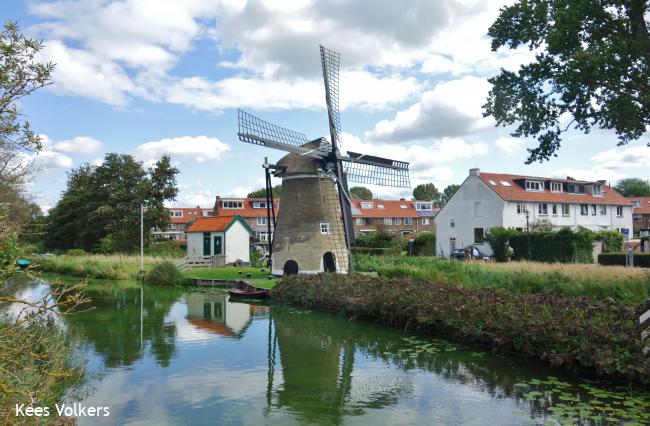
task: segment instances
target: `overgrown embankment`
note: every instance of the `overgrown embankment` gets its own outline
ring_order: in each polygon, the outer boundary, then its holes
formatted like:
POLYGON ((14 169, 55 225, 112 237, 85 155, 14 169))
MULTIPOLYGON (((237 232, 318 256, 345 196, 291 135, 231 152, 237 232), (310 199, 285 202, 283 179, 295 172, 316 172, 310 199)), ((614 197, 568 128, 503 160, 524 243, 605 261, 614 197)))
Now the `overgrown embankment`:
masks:
POLYGON ((466 288, 449 285, 433 284, 427 281, 407 278, 393 279, 356 274, 348 276, 335 274, 299 275, 285 279, 272 289, 273 298, 282 302, 343 313, 352 317, 372 320, 396 327, 412 329, 443 335, 468 343, 484 345, 496 351, 509 351, 574 370, 586 370, 619 379, 650 382, 650 360, 642 355, 641 330, 638 320, 643 308, 641 304, 628 304, 612 300, 593 301, 588 298, 549 293, 516 293, 494 288, 466 288))
MULTIPOLYGON (((47 272, 78 277, 87 277, 101 279, 121 280, 138 278, 140 269, 140 257, 133 255, 98 255, 85 254, 81 255, 70 255, 43 257, 36 260, 37 267, 42 271, 47 272)), ((144 266, 146 271, 150 270, 152 265, 166 259, 159 257, 145 256, 144 261, 144 266)))
POLYGON ((357 269, 361 271, 375 271, 381 276, 389 278, 410 278, 426 280, 438 283, 458 285, 468 288, 499 288, 518 293, 535 293, 550 292, 573 296, 584 296, 595 300, 609 298, 630 303, 639 303, 650 297, 650 272, 637 269, 617 266, 602 266, 590 264, 574 264, 527 262, 492 263, 478 262, 467 262, 444 259, 400 256, 377 256, 359 255, 357 259, 357 269))

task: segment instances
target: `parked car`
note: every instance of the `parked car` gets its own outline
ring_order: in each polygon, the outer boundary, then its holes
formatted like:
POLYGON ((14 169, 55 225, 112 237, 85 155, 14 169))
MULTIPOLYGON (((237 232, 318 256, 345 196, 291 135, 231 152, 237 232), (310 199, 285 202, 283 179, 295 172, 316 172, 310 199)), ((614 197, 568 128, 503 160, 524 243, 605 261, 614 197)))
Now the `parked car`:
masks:
MULTIPOLYGON (((460 248, 459 249, 455 249, 451 251, 450 256, 450 258, 460 260, 465 260, 466 258, 466 249, 460 248)), ((484 260, 489 260, 492 258, 482 252, 477 248, 477 250, 479 253, 479 259, 484 260)))

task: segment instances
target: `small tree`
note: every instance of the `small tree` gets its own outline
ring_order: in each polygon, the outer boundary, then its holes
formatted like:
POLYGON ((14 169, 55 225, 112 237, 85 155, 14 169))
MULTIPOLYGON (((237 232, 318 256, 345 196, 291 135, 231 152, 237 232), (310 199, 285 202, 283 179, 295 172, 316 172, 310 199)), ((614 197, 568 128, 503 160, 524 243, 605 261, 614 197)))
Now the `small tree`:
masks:
POLYGON ((413 196, 416 200, 425 201, 432 201, 437 204, 440 202, 440 193, 433 183, 428 183, 422 184, 416 186, 413 191, 413 196))
POLYGON ((349 190, 351 199, 362 200, 372 200, 373 198, 373 194, 368 188, 359 186, 354 186, 356 187, 353 187, 349 190))
MULTIPOLYGON (((258 189, 251 192, 246 196, 249 198, 266 198, 266 188, 260 188, 262 189, 258 189)), ((282 186, 283 185, 279 184, 272 187, 272 193, 274 198, 280 197, 281 189, 282 186)))
POLYGON ((614 189, 622 195, 626 197, 635 197, 650 196, 650 181, 645 180, 638 178, 629 178, 620 180, 615 184, 614 189))
POLYGON ((454 184, 449 184, 444 190, 440 197, 440 206, 441 208, 452 198, 455 193, 460 187, 460 185, 454 184))

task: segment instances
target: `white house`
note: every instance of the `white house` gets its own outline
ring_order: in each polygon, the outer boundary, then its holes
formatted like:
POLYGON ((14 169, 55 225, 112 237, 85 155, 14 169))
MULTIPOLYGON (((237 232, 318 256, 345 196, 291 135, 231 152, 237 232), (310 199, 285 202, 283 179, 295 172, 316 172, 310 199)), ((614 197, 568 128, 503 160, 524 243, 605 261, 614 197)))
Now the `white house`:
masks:
POLYGON ((477 169, 470 169, 469 175, 453 196, 435 217, 438 255, 447 258, 453 249, 476 245, 485 255, 493 255, 492 249, 485 240, 485 236, 489 229, 495 227, 515 228, 525 231, 528 219, 529 226, 540 222, 550 223, 555 228, 568 227, 575 229, 586 228, 592 230, 618 230, 627 238, 631 235, 633 224, 632 207, 629 201, 610 187, 603 181, 579 181, 571 178, 561 179, 481 172, 477 169))
POLYGON ((216 256, 223 261, 214 264, 230 264, 240 261, 247 264, 250 260, 249 253, 249 247, 252 230, 249 226, 239 215, 235 216, 205 217, 200 217, 186 229, 187 243, 187 257, 216 256))

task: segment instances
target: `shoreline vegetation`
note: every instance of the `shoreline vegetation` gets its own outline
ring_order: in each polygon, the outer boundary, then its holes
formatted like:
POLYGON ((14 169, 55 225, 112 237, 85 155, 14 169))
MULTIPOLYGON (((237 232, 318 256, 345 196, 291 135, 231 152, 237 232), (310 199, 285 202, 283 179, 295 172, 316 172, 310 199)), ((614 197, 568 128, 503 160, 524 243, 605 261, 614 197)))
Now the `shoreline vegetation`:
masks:
POLYGON ((650 359, 642 355, 641 328, 637 319, 644 309, 643 304, 632 304, 610 299, 600 300, 549 292, 535 293, 512 292, 501 288, 468 288, 460 286, 433 283, 422 279, 410 278, 395 279, 358 274, 295 275, 284 279, 270 291, 275 300, 309 309, 318 309, 346 315, 351 319, 364 319, 403 329, 413 330, 446 337, 464 343, 486 347, 496 352, 516 353, 523 357, 537 359, 554 366, 563 367, 569 370, 593 373, 619 381, 650 383, 650 359))

